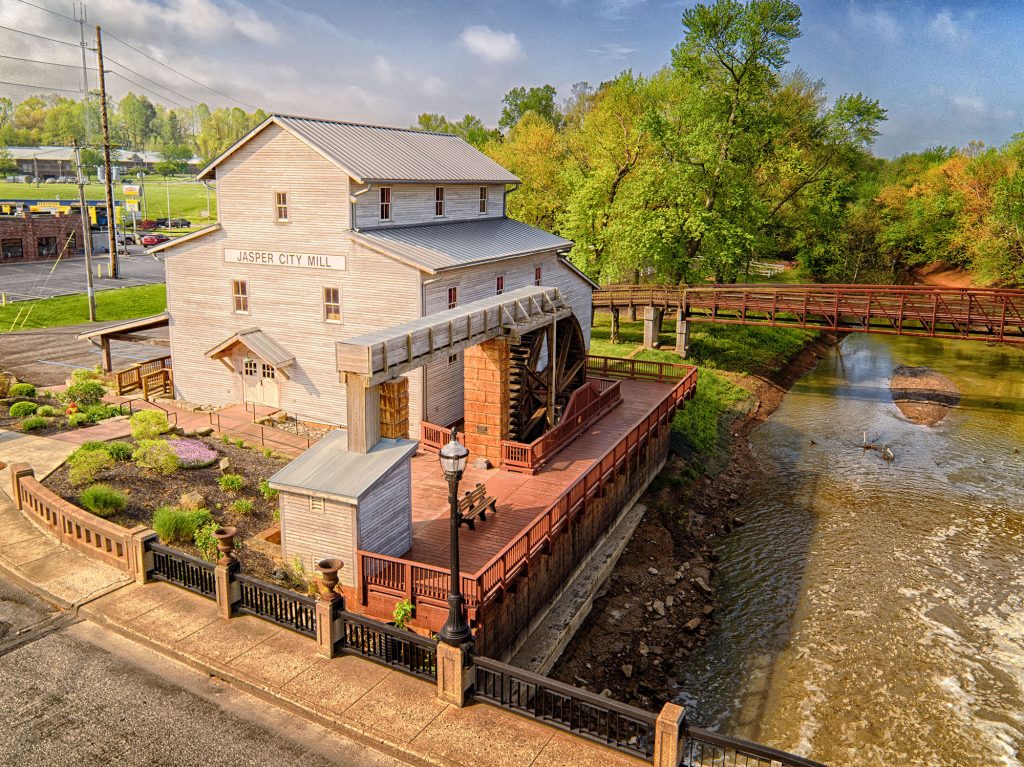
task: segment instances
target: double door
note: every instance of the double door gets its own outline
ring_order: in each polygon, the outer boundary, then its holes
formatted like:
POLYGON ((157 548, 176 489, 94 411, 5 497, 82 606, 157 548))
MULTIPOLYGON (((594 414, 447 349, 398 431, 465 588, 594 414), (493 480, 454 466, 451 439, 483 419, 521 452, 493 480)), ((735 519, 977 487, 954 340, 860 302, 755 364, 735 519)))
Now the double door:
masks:
POLYGON ((242 361, 243 398, 245 402, 274 407, 280 407, 279 384, 275 367, 265 362, 245 357, 242 361))

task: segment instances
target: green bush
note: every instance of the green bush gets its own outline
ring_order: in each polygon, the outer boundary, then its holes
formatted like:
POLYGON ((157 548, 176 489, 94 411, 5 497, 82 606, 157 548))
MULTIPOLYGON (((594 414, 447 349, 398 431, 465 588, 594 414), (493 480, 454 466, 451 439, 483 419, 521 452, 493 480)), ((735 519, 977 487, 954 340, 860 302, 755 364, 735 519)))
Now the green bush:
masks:
POLYGON ((132 415, 129 420, 132 436, 137 440, 153 440, 170 429, 166 414, 157 410, 142 410, 132 415))
POLYGON ((121 413, 120 407, 103 403, 95 403, 80 409, 80 412, 86 413, 94 423, 103 420, 120 415, 121 413))
POLYGON ((279 491, 271 487, 270 487, 268 479, 263 479, 259 482, 258 491, 265 500, 272 501, 276 500, 279 495, 279 491))
POLYGON ((134 446, 129 443, 121 441, 114 441, 116 442, 105 443, 106 452, 116 461, 126 461, 131 460, 134 450, 134 446))
POLYGON ((139 441, 132 455, 132 460, 141 468, 149 469, 160 474, 171 475, 180 468, 180 460, 172 448, 166 441, 157 439, 144 439, 139 441))
POLYGON ((105 450, 85 449, 81 447, 70 455, 67 461, 69 468, 69 481, 76 485, 83 485, 93 483, 100 471, 113 467, 114 461, 105 450))
POLYGON ((45 417, 56 417, 63 414, 58 409, 50 405, 43 405, 37 408, 36 413, 37 415, 45 417))
POLYGON ((41 416, 32 416, 27 418, 21 422, 22 431, 31 431, 46 427, 50 423, 49 420, 41 416))
POLYGON ((405 630, 408 623, 413 617, 413 605, 409 600, 403 599, 395 604, 392 617, 396 628, 405 630))
POLYGON ((124 494, 104 484, 97 484, 91 486, 80 494, 79 499, 80 504, 95 515, 105 518, 123 510, 126 503, 126 498, 124 494))
POLYGON ((274 452, 272 448, 264 448, 263 453, 264 457, 268 458, 272 458, 274 452))
POLYGON ((79 383, 87 381, 98 381, 102 382, 103 376, 102 371, 98 368, 82 368, 76 369, 72 372, 71 377, 72 383, 79 383))
POLYGON ((106 389, 99 381, 91 380, 87 380, 74 383, 65 390, 62 396, 63 401, 76 403, 83 408, 100 402, 106 393, 106 389))
POLYGON ((198 529, 213 522, 213 517, 207 509, 191 510, 186 510, 175 507, 161 506, 153 514, 152 527, 162 541, 166 543, 186 543, 193 542, 198 529))
POLYGON ((90 440, 81 444, 77 451, 107 450, 107 443, 102 441, 90 440))
POLYGON ((245 444, 244 439, 240 438, 239 438, 234 441, 235 445, 240 448, 245 448, 245 444))
POLYGON ((35 414, 38 408, 37 404, 32 402, 22 401, 23 402, 18 402, 10 406, 10 416, 16 418, 21 418, 35 414))
POLYGON ((215 561, 218 557, 217 540, 213 533, 220 527, 216 522, 209 522, 198 527, 194 533, 193 540, 200 552, 202 557, 208 561, 215 561))
POLYGON ((75 412, 68 416, 68 423, 70 427, 75 428, 89 425, 93 422, 88 414, 83 412, 75 412))
POLYGON ((252 501, 247 499, 237 499, 232 503, 231 510, 237 514, 244 515, 252 514, 254 506, 252 501))
POLYGON ((37 392, 36 388, 34 385, 27 383, 18 383, 10 386, 9 389, 9 396, 14 397, 35 397, 37 392))
POLYGON ((225 474, 218 478, 218 484, 223 491, 236 493, 240 491, 245 485, 244 477, 238 474, 225 474))

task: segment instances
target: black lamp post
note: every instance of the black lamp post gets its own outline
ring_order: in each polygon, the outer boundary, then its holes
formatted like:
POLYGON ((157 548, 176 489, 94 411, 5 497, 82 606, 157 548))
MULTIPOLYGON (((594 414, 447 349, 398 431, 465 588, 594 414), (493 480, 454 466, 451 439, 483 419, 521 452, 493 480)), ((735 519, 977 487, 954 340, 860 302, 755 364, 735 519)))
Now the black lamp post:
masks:
POLYGON ((458 533, 461 522, 461 516, 458 506, 458 487, 467 463, 469 452, 457 439, 456 429, 452 427, 450 440, 439 452, 439 459, 449 486, 451 556, 451 585, 448 598, 449 612, 447 621, 437 636, 444 642, 454 646, 462 645, 472 640, 472 631, 463 614, 463 596, 461 592, 458 533))

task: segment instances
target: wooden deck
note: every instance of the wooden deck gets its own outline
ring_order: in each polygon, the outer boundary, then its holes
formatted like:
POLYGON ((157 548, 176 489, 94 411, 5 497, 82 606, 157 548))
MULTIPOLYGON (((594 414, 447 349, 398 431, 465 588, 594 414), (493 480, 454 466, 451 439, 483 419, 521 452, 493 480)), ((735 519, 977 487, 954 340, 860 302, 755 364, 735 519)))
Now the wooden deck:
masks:
MULTIPOLYGON (((607 454, 633 428, 643 421, 663 400, 674 384, 645 381, 620 380, 623 402, 560 452, 534 476, 497 469, 481 470, 468 466, 459 491, 471 490, 477 482, 485 482, 488 494, 497 497, 497 513, 483 522, 477 521, 475 530, 460 529, 461 571, 474 574, 486 565, 551 505, 553 501, 607 454)), ((421 451, 412 461, 413 499, 413 544, 403 559, 443 568, 449 566, 449 516, 446 483, 435 454, 421 451)))

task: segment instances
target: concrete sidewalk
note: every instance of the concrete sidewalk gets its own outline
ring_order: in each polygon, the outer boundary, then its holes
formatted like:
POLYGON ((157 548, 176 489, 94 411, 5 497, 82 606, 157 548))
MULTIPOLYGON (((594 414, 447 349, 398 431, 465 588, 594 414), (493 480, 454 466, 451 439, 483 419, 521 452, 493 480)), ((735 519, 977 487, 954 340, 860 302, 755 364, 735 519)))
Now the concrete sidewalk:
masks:
POLYGON ((581 765, 635 766, 647 763, 488 704, 474 704, 461 709, 438 700, 434 684, 354 656, 326 659, 317 655, 315 641, 254 617, 218 618, 215 602, 165 583, 138 584, 126 581, 123 573, 66 549, 40 530, 0 490, 0 570, 62 604, 77 606, 80 615, 304 717, 416 761, 449 767, 565 767, 581 765))

